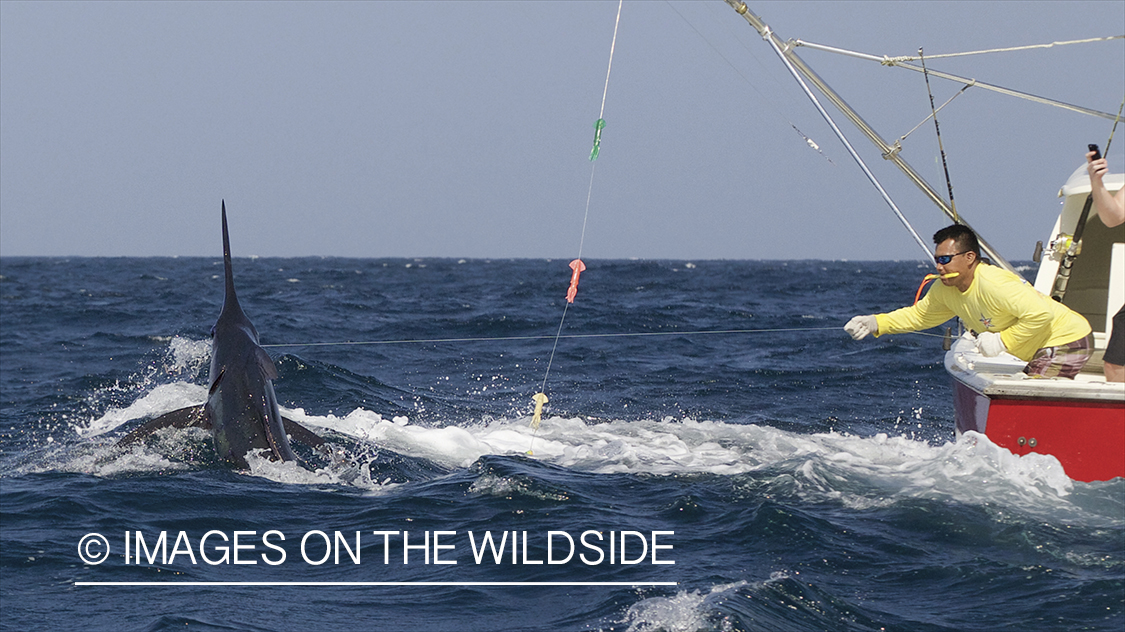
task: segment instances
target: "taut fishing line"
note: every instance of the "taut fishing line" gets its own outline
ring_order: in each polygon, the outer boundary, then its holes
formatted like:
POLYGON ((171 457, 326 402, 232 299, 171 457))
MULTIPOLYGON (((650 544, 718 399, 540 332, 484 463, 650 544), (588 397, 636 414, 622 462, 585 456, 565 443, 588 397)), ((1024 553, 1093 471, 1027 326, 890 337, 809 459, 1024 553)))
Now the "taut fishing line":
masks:
POLYGON ((555 339, 565 338, 570 339, 671 336, 722 335, 787 332, 835 331, 841 329, 837 326, 825 327, 776 328, 717 330, 606 333, 582 334, 559 334, 555 335, 478 337, 383 340, 262 344, 264 348, 347 346, 411 344, 463 343, 555 339))
MULTIPOLYGON (((619 2, 611 44, 602 100, 598 118, 594 124, 595 131, 592 149, 589 158, 591 165, 591 172, 577 258, 570 263, 572 274, 563 311, 541 385, 539 391, 533 396, 534 408, 531 424, 533 431, 531 442, 532 445, 540 425, 543 407, 548 401, 545 391, 547 381, 564 324, 569 306, 574 302, 581 272, 587 268, 581 259, 591 200, 597 159, 600 153, 602 131, 605 126, 604 113, 613 58, 623 2, 619 2)), ((527 455, 533 454, 530 444, 527 455)))

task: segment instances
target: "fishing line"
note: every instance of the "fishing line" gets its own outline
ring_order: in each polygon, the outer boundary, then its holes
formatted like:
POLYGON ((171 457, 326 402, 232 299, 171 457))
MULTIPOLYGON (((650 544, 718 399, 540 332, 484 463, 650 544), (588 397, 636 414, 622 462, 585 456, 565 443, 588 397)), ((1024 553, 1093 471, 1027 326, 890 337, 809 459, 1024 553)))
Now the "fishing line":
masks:
MULTIPOLYGON (((671 3, 666 0, 666 3, 703 41, 741 77, 743 81, 755 91, 766 105, 781 119, 786 121, 795 132, 804 140, 807 145, 822 156, 832 165, 836 166, 835 162, 826 154, 814 140, 799 129, 789 118, 782 114, 774 99, 760 90, 727 56, 671 3)), ((787 91, 768 69, 757 57, 751 48, 728 28, 733 37, 743 48, 774 81, 783 91, 787 91)))
POLYGON ((591 165, 591 172, 578 249, 578 257, 569 264, 572 274, 563 311, 539 391, 533 396, 534 408, 531 424, 533 432, 527 455, 533 455, 532 446, 540 424, 543 407, 548 401, 545 391, 547 381, 564 325, 569 306, 574 301, 581 273, 587 268, 581 259, 584 246, 584 240, 587 227, 596 167, 596 161, 600 154, 601 134, 606 124, 604 114, 608 92, 608 88, 623 2, 619 0, 610 50, 599 115, 594 124, 595 131, 592 149, 589 158, 591 165))
POLYGON ((929 274, 925 275, 917 290, 914 302, 915 306, 919 302, 923 290, 928 283, 937 279, 952 278, 958 277, 961 273, 955 272, 944 274, 929 274))
MULTIPOLYGON (((733 335, 769 333, 829 331, 837 331, 842 329, 838 326, 824 327, 775 328, 683 331, 606 333, 598 334, 574 334, 523 336, 478 337, 357 341, 286 343, 264 344, 259 345, 266 348, 303 347, 355 346, 372 345, 423 344, 491 342, 510 341, 551 340, 560 338, 575 339, 675 336, 733 335)), ((937 334, 925 334, 921 332, 908 332, 923 335, 937 336, 937 334)))
POLYGON ((840 327, 814 327, 812 328, 786 328, 752 329, 679 331, 607 333, 599 334, 574 334, 523 336, 477 337, 430 339, 413 339, 362 341, 321 342, 307 343, 280 343, 259 345, 263 347, 309 347, 398 344, 421 344, 508 341, 569 339, 659 336, 674 336, 764 333, 804 331, 824 331, 838 329, 840 327))

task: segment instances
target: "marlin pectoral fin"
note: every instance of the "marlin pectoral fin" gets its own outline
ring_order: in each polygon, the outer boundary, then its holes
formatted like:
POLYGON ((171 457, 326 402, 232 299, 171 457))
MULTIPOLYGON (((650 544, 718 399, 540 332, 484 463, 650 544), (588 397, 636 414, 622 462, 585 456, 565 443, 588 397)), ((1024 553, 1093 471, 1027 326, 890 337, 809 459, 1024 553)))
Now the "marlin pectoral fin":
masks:
POLYGON ((286 417, 282 417, 285 432, 291 438, 313 448, 320 448, 325 444, 325 440, 300 424, 286 417))
POLYGON ((265 350, 260 347, 256 347, 255 350, 256 358, 263 374, 269 379, 274 380, 279 379, 279 374, 273 361, 265 350))
POLYGON ((344 482, 349 483, 359 475, 360 471, 359 466, 346 460, 341 456, 333 454, 328 444, 323 438, 296 422, 286 417, 282 417, 285 431, 290 438, 306 445, 321 453, 321 455, 338 465, 349 466, 340 476, 344 482))
POLYGON ((134 430, 118 441, 117 446, 124 447, 144 438, 163 428, 171 427, 176 428, 183 428, 193 426, 201 427, 206 429, 210 427, 210 422, 204 404, 182 408, 162 415, 146 423, 134 430))

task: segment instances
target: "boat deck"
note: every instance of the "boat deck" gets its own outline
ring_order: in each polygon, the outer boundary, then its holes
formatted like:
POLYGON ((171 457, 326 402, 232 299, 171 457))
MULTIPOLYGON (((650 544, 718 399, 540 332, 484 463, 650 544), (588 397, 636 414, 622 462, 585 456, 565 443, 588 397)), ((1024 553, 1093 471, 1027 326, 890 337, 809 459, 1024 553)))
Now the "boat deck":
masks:
POLYGON ((1030 377, 1022 372, 1025 362, 1006 353, 994 358, 987 358, 978 353, 971 337, 962 337, 954 341, 952 348, 946 355, 945 366, 950 375, 978 393, 992 397, 1027 399, 1101 401, 1125 404, 1125 383, 1107 383, 1102 372, 1104 350, 1096 350, 1094 355, 1081 372, 1074 379, 1030 377))

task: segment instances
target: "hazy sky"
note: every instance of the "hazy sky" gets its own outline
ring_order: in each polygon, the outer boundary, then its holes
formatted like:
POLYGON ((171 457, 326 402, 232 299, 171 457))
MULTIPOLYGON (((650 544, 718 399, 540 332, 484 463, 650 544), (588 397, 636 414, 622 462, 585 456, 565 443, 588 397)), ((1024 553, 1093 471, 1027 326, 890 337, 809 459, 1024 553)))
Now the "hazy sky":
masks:
MULTIPOLYGON (((571 257, 577 254, 591 173, 588 157, 602 96, 617 2, 0 2, 0 255, 219 255, 219 201, 227 202, 235 256, 571 257)), ((583 249, 586 258, 766 258, 917 259, 918 248, 760 37, 723 1, 624 2, 583 249), (792 126, 816 140, 826 156, 811 149, 792 126)), ((1010 259, 1027 259, 1054 222, 1059 185, 1081 164, 1087 142, 1104 145, 1113 123, 972 88, 938 114, 959 211, 1010 259)), ((1125 1, 1098 2, 751 2, 751 7, 782 36, 882 55, 934 54, 1123 34, 1125 1)), ((1119 41, 931 61, 930 67, 1116 114, 1125 90, 1125 43, 1119 41)), ((889 140, 901 137, 930 113, 922 74, 802 48, 800 54, 889 140)), ((925 239, 947 221, 840 116, 840 125, 925 239)), ((907 137, 903 155, 938 188, 945 189, 932 122, 907 137)), ((1110 155, 1113 171, 1122 171, 1125 129, 1120 129, 1110 155)), ((961 87, 935 78, 931 82, 939 105, 961 87)))

